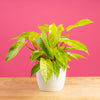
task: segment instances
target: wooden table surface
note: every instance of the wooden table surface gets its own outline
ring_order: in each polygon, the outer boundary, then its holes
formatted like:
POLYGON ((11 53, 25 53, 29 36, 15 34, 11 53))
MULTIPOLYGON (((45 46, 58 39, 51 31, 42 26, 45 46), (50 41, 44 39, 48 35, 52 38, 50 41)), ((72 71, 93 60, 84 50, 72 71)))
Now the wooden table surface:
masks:
POLYGON ((60 91, 56 92, 44 92, 39 90, 37 83, 35 78, 0 78, 0 100, 100 100, 100 77, 67 77, 66 80, 64 89, 60 91))

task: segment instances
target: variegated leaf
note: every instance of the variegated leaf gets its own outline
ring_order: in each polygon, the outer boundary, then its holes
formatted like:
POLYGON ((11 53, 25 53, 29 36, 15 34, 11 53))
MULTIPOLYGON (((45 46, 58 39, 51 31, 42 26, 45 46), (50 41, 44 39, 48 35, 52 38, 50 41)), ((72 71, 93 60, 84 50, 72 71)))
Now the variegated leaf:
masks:
POLYGON ((47 38, 45 33, 41 33, 41 37, 40 35, 36 40, 36 41, 39 46, 46 54, 47 55, 52 58, 54 58, 53 53, 50 47, 49 46, 47 38))
POLYGON ((17 55, 17 54, 20 50, 27 42, 26 43, 24 38, 22 38, 20 39, 11 46, 6 56, 6 61, 5 59, 6 62, 10 60, 17 55))
POLYGON ((47 83, 50 79, 53 73, 53 66, 51 61, 49 60, 51 59, 47 59, 41 58, 40 61, 40 67, 41 73, 43 77, 45 82, 47 83))
POLYGON ((82 19, 84 20, 81 20, 75 24, 73 25, 68 26, 66 29, 68 31, 76 27, 83 26, 94 22, 90 21, 92 20, 86 19, 82 19))
POLYGON ((40 67, 40 63, 36 64, 35 64, 31 70, 31 77, 37 72, 39 71, 40 67))

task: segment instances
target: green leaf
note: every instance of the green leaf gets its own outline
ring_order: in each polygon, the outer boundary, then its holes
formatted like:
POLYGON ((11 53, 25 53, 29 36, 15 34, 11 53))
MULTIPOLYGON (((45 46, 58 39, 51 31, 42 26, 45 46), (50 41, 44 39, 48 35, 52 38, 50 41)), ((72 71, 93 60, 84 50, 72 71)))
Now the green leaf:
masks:
POLYGON ((32 32, 34 31, 30 32, 29 39, 29 40, 34 42, 39 35, 40 37, 40 34, 36 32, 32 32))
POLYGON ((72 47, 67 47, 63 49, 66 50, 78 50, 72 47))
POLYGON ((54 61, 52 62, 53 64, 53 71, 56 77, 58 78, 60 73, 60 68, 58 64, 56 64, 58 63, 54 61))
POLYGON ((27 40, 34 41, 40 34, 36 32, 32 32, 34 31, 30 32, 25 32, 20 35, 19 35, 16 37, 15 37, 11 39, 16 39, 25 38, 25 40, 27 40))
POLYGON ((70 53, 72 54, 78 58, 85 58, 85 57, 79 54, 75 53, 70 53))
POLYGON ((46 59, 46 60, 43 58, 41 58, 40 61, 40 67, 41 73, 43 77, 45 82, 47 83, 50 79, 53 73, 53 66, 51 61, 49 60, 51 59, 46 59))
POLYGON ((37 72, 39 71, 40 67, 40 63, 36 64, 35 64, 31 70, 31 77, 37 72))
POLYGON ((48 32, 49 30, 49 25, 45 24, 41 25, 38 25, 38 27, 41 31, 42 32, 48 32))
POLYGON ((40 49, 38 50, 37 50, 33 52, 32 53, 32 61, 36 59, 40 56, 44 54, 46 54, 40 49))
POLYGON ((23 33, 20 35, 14 38, 11 39, 16 39, 25 38, 25 40, 30 40, 33 45, 35 49, 37 49, 37 45, 35 39, 36 41, 36 39, 40 34, 36 32, 32 32, 34 31, 30 32, 27 32, 23 33))
POLYGON ((67 68, 71 68, 70 67, 67 63, 67 68))
POLYGON ((85 58, 85 57, 79 54, 75 53, 67 52, 67 54, 76 59, 81 58, 85 58))
POLYGON ((37 49, 37 45, 36 40, 37 37, 41 35, 40 34, 35 32, 30 32, 29 39, 34 47, 36 49, 37 49))
POLYGON ((6 62, 10 60, 14 57, 16 56, 19 51, 27 42, 26 43, 24 38, 22 38, 20 39, 15 43, 11 46, 7 54, 6 58, 5 62, 6 60, 6 62))
POLYGON ((41 33, 41 37, 40 35, 36 40, 36 41, 39 46, 45 53, 47 55, 52 58, 54 58, 51 48, 49 46, 46 34, 45 33, 41 33))
POLYGON ((65 70, 66 69, 67 61, 66 53, 63 49, 59 48, 60 49, 55 49, 54 52, 57 62, 58 62, 63 70, 65 70))
POLYGON ((54 23, 50 25, 49 28, 49 40, 48 38, 50 46, 50 47, 54 48, 54 46, 55 46, 57 42, 56 43, 57 39, 57 36, 56 38, 57 34, 57 28, 55 24, 54 23))
POLYGON ((64 29, 62 24, 57 27, 56 26, 54 23, 50 25, 49 28, 49 40, 48 38, 51 49, 52 48, 54 48, 58 42, 62 32, 64 29))
POLYGON ((78 50, 72 47, 69 47, 61 46, 62 49, 67 50, 78 50))
POLYGON ((66 53, 66 57, 68 61, 71 61, 72 59, 70 55, 66 53))
POLYGON ((60 24, 57 28, 57 34, 60 35, 61 35, 62 31, 64 31, 64 28, 62 24, 60 24))
POLYGON ((80 42, 75 40, 71 40, 67 38, 60 38, 60 40, 58 41, 66 43, 67 45, 71 46, 76 49, 79 50, 86 51, 84 52, 88 53, 87 47, 83 44, 80 42))
POLYGON ((11 39, 16 39, 25 38, 25 40, 28 40, 29 38, 30 32, 26 32, 22 33, 22 34, 17 36, 11 39))
POLYGON ((70 52, 66 52, 68 56, 69 55, 71 57, 76 58, 74 59, 78 59, 75 55, 70 52))
POLYGON ((92 20, 86 19, 82 19, 84 20, 81 20, 75 24, 73 25, 68 26, 66 29, 68 31, 76 27, 83 26, 94 22, 90 21, 92 20))

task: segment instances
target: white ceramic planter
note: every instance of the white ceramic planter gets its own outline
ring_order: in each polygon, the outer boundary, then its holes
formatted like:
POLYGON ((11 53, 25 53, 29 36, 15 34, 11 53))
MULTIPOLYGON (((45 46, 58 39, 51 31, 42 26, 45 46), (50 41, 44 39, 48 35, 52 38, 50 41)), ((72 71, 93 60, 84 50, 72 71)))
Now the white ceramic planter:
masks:
POLYGON ((58 79, 56 77, 53 73, 53 75, 49 81, 48 80, 47 85, 45 82, 41 74, 41 73, 40 69, 36 74, 37 82, 40 89, 40 90, 45 91, 57 91, 61 90, 64 86, 65 81, 66 77, 65 79, 66 75, 66 69, 65 72, 61 69, 60 68, 60 73, 58 79))

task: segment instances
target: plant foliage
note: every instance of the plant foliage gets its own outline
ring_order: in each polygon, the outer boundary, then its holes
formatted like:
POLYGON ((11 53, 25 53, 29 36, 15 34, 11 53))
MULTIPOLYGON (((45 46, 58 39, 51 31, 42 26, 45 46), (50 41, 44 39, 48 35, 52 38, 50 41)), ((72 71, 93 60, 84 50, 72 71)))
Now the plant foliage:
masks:
POLYGON ((57 27, 54 23, 50 25, 45 24, 43 25, 38 25, 38 27, 41 31, 41 33, 33 32, 25 32, 18 36, 11 39, 18 39, 18 41, 13 44, 10 48, 8 52, 5 60, 6 62, 10 60, 15 57, 22 47, 25 45, 32 51, 30 58, 33 62, 35 60, 36 63, 35 64, 32 68, 31 73, 31 77, 38 71, 40 70, 45 82, 47 83, 50 79, 51 78, 53 73, 54 73, 57 78, 59 77, 60 69, 61 67, 64 72, 66 68, 69 68, 68 61, 71 61, 73 57, 74 58, 76 59, 81 58, 85 58, 85 57, 79 54, 73 53, 72 54, 71 50, 80 50, 85 52, 88 53, 87 47, 82 43, 78 41, 69 39, 69 30, 73 29, 73 28, 86 25, 90 23, 92 23, 92 21, 88 19, 83 19, 76 23, 76 24, 68 26, 66 29, 67 30, 67 34, 65 36, 61 36, 62 31, 64 31, 64 28, 62 24, 61 24, 58 26, 57 27), (26 42, 30 41, 34 48, 29 47, 26 43, 28 43, 26 42), (47 35, 48 33, 48 39, 47 37, 46 33, 47 35), (66 45, 63 45, 64 44, 66 45))

